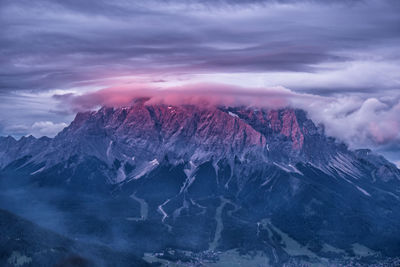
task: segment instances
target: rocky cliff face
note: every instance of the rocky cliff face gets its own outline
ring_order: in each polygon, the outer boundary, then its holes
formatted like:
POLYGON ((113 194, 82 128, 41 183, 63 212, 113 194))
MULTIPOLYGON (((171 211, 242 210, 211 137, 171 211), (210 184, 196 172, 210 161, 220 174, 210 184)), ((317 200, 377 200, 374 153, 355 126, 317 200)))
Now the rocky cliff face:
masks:
MULTIPOLYGON (((278 266, 291 261, 305 259, 309 262, 321 262, 321 258, 342 259, 360 256, 360 250, 368 251, 375 260, 400 254, 398 222, 400 218, 400 172, 392 163, 368 150, 351 151, 343 144, 325 135, 323 126, 313 124, 304 111, 291 109, 274 110, 239 107, 216 107, 148 105, 143 98, 127 108, 102 108, 98 111, 79 113, 73 122, 53 139, 28 137, 17 141, 10 137, 0 139, 1 188, 36 186, 66 191, 66 202, 84 209, 89 206, 91 215, 96 204, 86 204, 86 194, 100 196, 96 203, 108 202, 92 218, 91 225, 100 225, 101 241, 111 242, 108 238, 118 225, 118 231, 125 234, 118 237, 140 250, 154 252, 173 247, 195 251, 227 251, 235 248, 243 252, 257 251, 269 258, 269 262, 278 266), (156 235, 158 242, 151 242, 156 235), (75 197, 70 200, 71 191, 75 197)), ((93 235, 76 219, 84 215, 69 207, 67 218, 72 217, 67 223, 75 226, 74 231, 66 231, 70 235, 93 235)))
MULTIPOLYGON (((18 151, 10 156, 15 159, 27 154, 35 155, 34 161, 49 161, 51 165, 67 159, 75 154, 94 156, 106 162, 111 162, 115 159, 132 158, 134 157, 149 160, 162 158, 167 155, 172 159, 181 160, 206 160, 210 157, 244 158, 251 157, 261 161, 271 161, 275 160, 289 162, 307 161, 318 162, 325 162, 339 150, 346 150, 345 146, 325 136, 321 127, 316 125, 308 119, 303 111, 290 109, 274 110, 259 110, 248 108, 204 108, 192 105, 184 106, 148 105, 143 101, 139 101, 132 106, 124 108, 109 108, 105 107, 95 112, 78 113, 73 122, 52 140, 40 140, 36 141, 30 137, 30 141, 26 142, 21 139, 15 147, 26 151, 18 151), (31 143, 45 148, 35 154, 31 147, 31 143), (140 157, 135 156, 140 153, 140 157)), ((11 137, 8 142, 16 142, 11 137)), ((6 146, 6 138, 2 143, 6 146)), ((10 161, 4 161, 3 166, 10 161)))
POLYGON ((75 121, 55 138, 55 142, 68 138, 73 138, 81 133, 87 137, 104 136, 117 144, 124 143, 135 151, 159 155, 162 151, 176 153, 180 156, 184 153, 194 153, 198 151, 205 152, 210 151, 214 154, 224 154, 229 153, 240 154, 253 148, 265 149, 266 138, 241 119, 233 117, 217 108, 209 109, 204 109, 194 106, 181 106, 177 107, 162 105, 147 106, 143 103, 138 103, 132 107, 115 109, 111 108, 102 108, 97 112, 78 114, 75 121), (83 122, 81 121, 83 117, 87 119, 83 122))

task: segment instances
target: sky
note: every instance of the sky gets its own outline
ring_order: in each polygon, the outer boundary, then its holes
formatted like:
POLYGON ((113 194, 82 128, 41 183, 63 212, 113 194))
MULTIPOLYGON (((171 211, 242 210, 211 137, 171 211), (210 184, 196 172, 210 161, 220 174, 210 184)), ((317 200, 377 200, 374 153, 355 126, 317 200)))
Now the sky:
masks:
POLYGON ((123 100, 143 92, 165 98, 178 93, 190 98, 194 95, 205 95, 223 101, 235 99, 233 103, 272 106, 288 105, 305 109, 314 121, 325 124, 327 133, 345 142, 352 148, 369 147, 382 154, 400 165, 400 1, 396 0, 205 0, 139 0, 135 1, 71 0, 0 0, 0 135, 12 135, 16 137, 32 134, 37 137, 44 135, 53 136, 70 123, 77 111, 95 108, 100 105, 123 100))

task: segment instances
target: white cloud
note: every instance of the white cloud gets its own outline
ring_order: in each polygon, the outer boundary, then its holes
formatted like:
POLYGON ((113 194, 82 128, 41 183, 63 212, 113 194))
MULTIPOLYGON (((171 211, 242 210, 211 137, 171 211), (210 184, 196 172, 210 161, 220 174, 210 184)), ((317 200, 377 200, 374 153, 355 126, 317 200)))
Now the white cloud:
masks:
POLYGON ((31 128, 31 132, 33 136, 38 137, 45 136, 52 137, 54 136, 64 128, 67 127, 67 123, 54 123, 50 121, 40 121, 34 123, 31 128))
POLYGON ((400 104, 399 100, 392 103, 387 103, 381 99, 373 98, 364 99, 357 97, 344 97, 338 98, 329 103, 322 103, 306 108, 309 112, 312 119, 325 125, 327 134, 336 137, 345 142, 354 148, 366 147, 377 148, 377 147, 400 141, 400 118, 398 115, 400 112, 400 104))
MULTIPOLYGON (((191 82, 211 82, 237 85, 245 87, 261 87, 282 86, 293 89, 319 93, 330 93, 334 92, 338 95, 343 94, 349 95, 349 91, 360 92, 364 92, 373 95, 382 95, 391 88, 400 88, 400 81, 399 77, 400 67, 399 62, 395 61, 392 62, 388 61, 383 62, 375 59, 367 59, 344 62, 324 63, 313 65, 319 72, 253 72, 231 73, 218 73, 196 74, 191 77, 191 82), (377 88, 384 88, 385 90, 377 90, 377 88)), ((188 82, 184 80, 176 83, 183 83, 188 82)))

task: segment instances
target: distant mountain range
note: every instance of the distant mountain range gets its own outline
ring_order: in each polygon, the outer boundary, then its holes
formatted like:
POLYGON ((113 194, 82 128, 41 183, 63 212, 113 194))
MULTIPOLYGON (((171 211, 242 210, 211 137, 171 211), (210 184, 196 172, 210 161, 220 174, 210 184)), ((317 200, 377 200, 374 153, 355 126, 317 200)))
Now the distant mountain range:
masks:
MULTIPOLYGON (((0 207, 24 217, 30 204, 27 198, 44 204, 61 215, 61 225, 46 225, 52 230, 71 239, 78 238, 101 245, 107 244, 109 249, 142 255, 147 262, 177 262, 183 266, 222 264, 225 259, 251 258, 246 266, 283 265, 294 266, 309 263, 337 266, 354 263, 366 265, 379 262, 394 264, 400 254, 400 170, 391 162, 367 149, 352 151, 345 144, 325 135, 323 126, 314 124, 304 111, 288 108, 275 110, 240 107, 204 107, 193 105, 170 106, 161 104, 148 104, 146 99, 136 99, 132 106, 118 108, 104 107, 97 111, 78 113, 74 121, 54 138, 23 137, 19 140, 9 137, 0 137, 0 185, 3 201, 0 207), (24 194, 12 194, 17 190, 24 194)), ((45 227, 34 215, 25 218, 45 227)), ((111 266, 113 261, 111 256, 104 264, 111 266)), ((35 258, 29 249, 24 255, 35 258)), ((33 211, 42 209, 33 205, 33 211)))

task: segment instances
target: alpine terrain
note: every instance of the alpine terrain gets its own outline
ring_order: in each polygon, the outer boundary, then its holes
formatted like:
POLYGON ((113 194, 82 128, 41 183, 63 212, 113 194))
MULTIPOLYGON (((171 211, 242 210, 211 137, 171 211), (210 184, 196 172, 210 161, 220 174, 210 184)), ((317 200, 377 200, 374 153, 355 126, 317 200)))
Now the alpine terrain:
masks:
POLYGON ((186 105, 149 104, 146 98, 138 98, 128 107, 104 107, 98 110, 78 113, 72 123, 53 138, 28 136, 17 140, 12 137, 0 137, 0 266, 163 266, 173 262, 179 266, 394 266, 400 263, 400 170, 391 162, 367 149, 351 150, 344 144, 325 134, 323 125, 315 125, 302 110, 287 108, 275 110, 266 108, 186 105))

